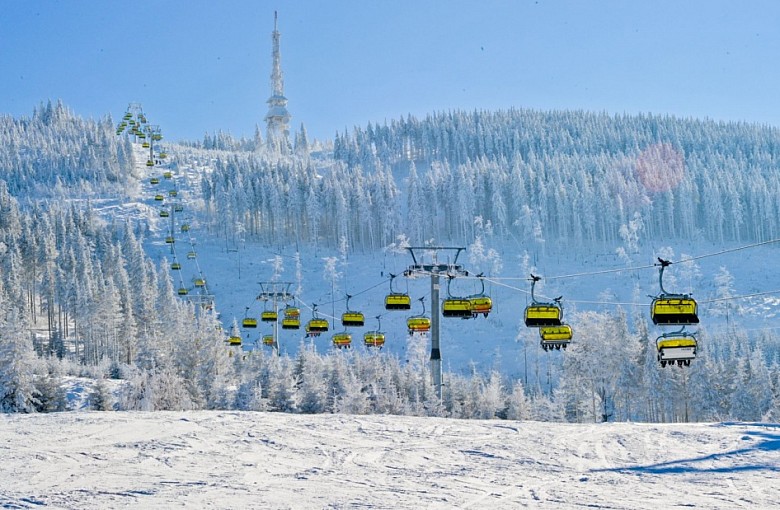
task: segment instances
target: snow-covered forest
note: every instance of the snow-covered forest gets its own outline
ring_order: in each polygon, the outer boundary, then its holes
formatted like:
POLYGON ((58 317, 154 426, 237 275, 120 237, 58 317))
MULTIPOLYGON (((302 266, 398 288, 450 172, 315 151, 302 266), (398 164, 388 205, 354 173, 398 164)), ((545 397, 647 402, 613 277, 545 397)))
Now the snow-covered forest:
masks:
MULTIPOLYGON (((115 134, 113 119, 83 120, 60 104, 47 103, 27 118, 0 117, 0 411, 61 411, 68 407, 60 382, 65 375, 94 378, 88 405, 96 409, 245 409, 305 413, 369 413, 562 421, 633 421, 780 420, 780 340, 772 328, 750 333, 731 327, 702 332, 708 348, 688 369, 660 370, 647 320, 619 309, 578 311, 571 316, 578 338, 557 360, 548 384, 509 377, 500 370, 448 370, 441 403, 432 388, 425 335, 409 335, 404 358, 388 352, 338 351, 319 353, 303 341, 293 357, 226 347, 225 338, 231 324, 177 296, 168 260, 156 260, 147 248, 158 228, 147 213, 102 214, 92 204, 108 197, 120 203, 137 199, 143 177, 129 137, 115 134)), ((355 129, 313 149, 301 128, 292 155, 268 153, 254 141, 208 136, 203 143, 167 144, 172 170, 190 170, 188 202, 207 236, 239 240, 249 257, 255 248, 344 250, 376 257, 401 237, 419 245, 432 239, 469 246, 472 260, 485 262, 482 241, 487 231, 499 250, 507 238, 542 256, 562 251, 557 245, 576 246, 579 253, 624 247, 624 256, 677 239, 708 243, 768 241, 780 235, 780 211, 774 198, 780 195, 780 131, 767 127, 665 117, 512 110, 504 112, 453 112, 355 129)), ((719 289, 729 290, 729 275, 724 271, 719 289)), ((500 273, 499 264, 484 264, 487 273, 500 273)))
MULTIPOLYGON (((204 198, 213 206, 208 209, 214 221, 266 243, 317 242, 337 246, 344 235, 354 249, 377 249, 387 245, 401 231, 416 245, 432 238, 468 244, 475 238, 473 218, 480 217, 500 236, 513 236, 536 244, 567 242, 580 246, 610 246, 621 240, 620 229, 637 215, 641 216, 647 238, 723 241, 759 241, 776 238, 780 232, 780 211, 774 198, 780 193, 780 133, 775 127, 648 115, 614 116, 577 111, 549 112, 512 110, 495 112, 454 112, 435 114, 421 120, 412 117, 336 135, 327 172, 317 173, 322 163, 307 158, 284 161, 241 151, 217 158, 213 175, 203 183, 204 198), (213 202, 231 202, 228 219, 213 202)), ((238 146, 242 144, 223 142, 222 146, 238 146)))
POLYGON ((55 103, 50 102, 35 109, 31 117, 14 118, 0 114, 0 138, 4 147, 0 150, 0 176, 8 188, 11 194, 21 199, 31 198, 40 199, 71 196, 75 193, 99 193, 103 195, 123 192, 132 168, 130 143, 128 139, 114 136, 114 124, 108 115, 99 121, 82 119, 71 112, 59 101, 55 103))

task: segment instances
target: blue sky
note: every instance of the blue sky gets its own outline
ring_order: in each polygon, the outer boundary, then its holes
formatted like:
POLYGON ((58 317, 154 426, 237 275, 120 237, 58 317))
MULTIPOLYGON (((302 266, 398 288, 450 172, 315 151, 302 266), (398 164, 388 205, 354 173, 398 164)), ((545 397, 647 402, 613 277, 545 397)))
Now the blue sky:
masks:
POLYGON ((51 1, 23 0, 4 2, 0 23, 0 114, 29 115, 35 106, 48 99, 61 99, 79 115, 98 118, 110 113, 117 119, 131 101, 141 102, 151 122, 159 124, 169 139, 197 139, 220 128, 236 136, 253 135, 256 123, 262 126, 270 90, 271 36, 274 9, 279 11, 285 89, 295 130, 303 123, 312 137, 326 138, 357 125, 443 110, 524 107, 539 109, 577 109, 615 113, 647 112, 780 125, 780 69, 780 2, 703 0, 620 1, 526 0, 504 1, 316 1, 186 0, 123 2, 108 0, 51 1))

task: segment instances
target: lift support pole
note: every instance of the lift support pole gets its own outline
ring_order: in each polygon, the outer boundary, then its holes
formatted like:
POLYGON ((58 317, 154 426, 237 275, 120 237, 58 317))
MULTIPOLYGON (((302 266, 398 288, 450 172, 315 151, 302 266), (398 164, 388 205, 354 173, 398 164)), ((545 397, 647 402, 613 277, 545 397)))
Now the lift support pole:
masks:
POLYGON ((438 273, 431 273, 431 298, 432 302, 431 333, 431 356, 430 358, 433 381, 439 401, 442 399, 442 378, 440 342, 439 313, 439 303, 440 305, 439 292, 440 286, 438 273))
POLYGON ((431 354, 430 358, 433 383, 438 399, 442 401, 442 363, 440 341, 440 275, 444 274, 450 277, 465 276, 469 274, 457 263, 458 255, 466 248, 458 247, 407 247, 414 262, 404 273, 405 277, 425 276, 430 275, 431 281, 431 354), (455 251, 453 263, 439 263, 435 260, 439 251, 449 251, 455 251), (434 263, 419 263, 415 254, 415 250, 419 253, 433 253, 434 263))

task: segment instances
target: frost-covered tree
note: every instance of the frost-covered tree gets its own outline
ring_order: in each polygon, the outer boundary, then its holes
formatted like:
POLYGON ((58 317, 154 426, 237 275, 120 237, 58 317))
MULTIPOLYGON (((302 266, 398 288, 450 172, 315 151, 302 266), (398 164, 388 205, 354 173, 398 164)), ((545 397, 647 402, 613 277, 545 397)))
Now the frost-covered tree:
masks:
POLYGON ((323 368, 323 362, 313 349, 301 346, 297 359, 296 374, 299 381, 299 386, 298 390, 299 396, 298 408, 300 412, 313 414, 325 412, 327 408, 328 389, 323 368))
POLYGON ((39 402, 39 393, 35 384, 35 372, 38 364, 33 352, 28 329, 26 323, 15 308, 4 309, 9 303, 3 301, 3 292, 0 286, 0 310, 5 310, 0 317, 0 412, 34 412, 39 402))
POLYGON ((36 389, 38 394, 37 397, 36 410, 39 412, 56 412, 65 411, 67 407, 67 395, 65 390, 62 385, 62 371, 59 363, 53 358, 46 363, 39 365, 35 380, 36 389))
POLYGON ((508 396, 506 402, 506 418, 512 420, 526 420, 530 419, 531 415, 530 403, 521 380, 513 383, 511 392, 508 396))
POLYGON ((95 385, 89 397, 89 401, 90 409, 97 411, 109 411, 114 410, 115 398, 109 386, 104 378, 99 378, 95 383, 95 385))
POLYGON ((733 298, 736 294, 734 287, 734 278, 725 266, 721 266, 714 278, 714 282, 716 287, 715 295, 710 306, 711 313, 716 316, 726 317, 727 323, 736 316, 741 315, 742 311, 741 306, 733 298))
POLYGON ((267 386, 269 398, 268 404, 271 410, 286 412, 295 412, 298 408, 299 395, 297 390, 298 384, 298 380, 294 372, 291 362, 287 359, 283 359, 278 363, 271 364, 270 379, 267 386))

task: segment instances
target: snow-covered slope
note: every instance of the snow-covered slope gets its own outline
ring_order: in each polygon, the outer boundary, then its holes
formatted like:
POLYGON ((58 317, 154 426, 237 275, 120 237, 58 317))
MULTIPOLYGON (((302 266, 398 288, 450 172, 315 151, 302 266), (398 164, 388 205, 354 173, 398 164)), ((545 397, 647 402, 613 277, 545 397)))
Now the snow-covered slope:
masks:
POLYGON ((780 468, 780 428, 776 425, 740 423, 684 425, 656 425, 632 423, 591 425, 504 421, 464 421, 451 419, 336 415, 293 415, 272 413, 200 412, 110 413, 0 415, 0 508, 291 508, 555 508, 656 509, 660 508, 767 509, 780 506, 780 486, 776 483, 780 468))
MULTIPOLYGON (((563 296, 568 320, 573 324, 577 341, 576 312, 613 311, 619 306, 632 315, 649 318, 650 295, 658 294, 658 271, 652 265, 658 255, 675 260, 706 256, 695 261, 695 268, 676 264, 667 272, 666 285, 671 291, 691 292, 700 303, 701 329, 711 333, 727 328, 724 303, 711 300, 720 298, 715 278, 724 266, 734 277, 732 296, 780 291, 780 277, 766 271, 765 262, 776 258, 780 243, 738 249, 751 243, 718 244, 689 240, 646 240, 643 251, 620 257, 616 251, 626 246, 548 246, 536 252, 516 238, 484 237, 483 250, 495 249, 504 267, 487 279, 486 290, 493 298, 494 310, 487 319, 480 317, 475 320, 442 319, 442 353, 446 369, 463 373, 475 367, 483 372, 495 367, 510 376, 525 377, 528 372, 546 371, 547 363, 560 364, 562 353, 544 353, 538 345, 538 332, 523 326, 523 310, 529 302, 529 271, 545 276, 537 296, 563 296), (630 266, 644 269, 613 272, 630 266), (555 279, 563 274, 580 276, 555 279)), ((256 242, 238 242, 208 231, 198 221, 200 176, 211 169, 205 158, 178 162, 173 179, 151 187, 149 177, 162 172, 139 165, 137 171, 144 176, 138 197, 142 208, 146 206, 152 229, 146 245, 148 254, 158 262, 172 257, 170 246, 163 241, 169 230, 169 221, 157 217, 158 204, 153 201, 154 194, 176 187, 185 209, 183 217, 194 227, 185 236, 175 230, 176 248, 183 271, 173 273, 175 286, 188 285, 200 272, 207 279, 209 292, 213 294, 226 331, 247 314, 258 317, 264 306, 255 299, 260 291, 259 282, 273 280, 277 264, 284 266, 277 279, 297 284, 296 250, 301 260, 302 291, 299 296, 304 324, 312 315, 308 306, 319 303, 319 313, 331 322, 331 331, 312 341, 322 353, 332 348, 330 338, 334 331, 342 331, 340 316, 346 309, 345 294, 352 294, 351 308, 365 313, 366 327, 351 329, 354 348, 362 349, 362 334, 377 327, 376 315, 381 315, 381 325, 387 336, 385 351, 405 359, 408 340, 405 322, 409 314, 422 312, 417 299, 425 295, 428 314, 431 310, 429 278, 396 279, 396 289, 409 293, 415 301, 411 313, 385 311, 382 300, 390 290, 388 274, 401 274, 413 261, 404 251, 350 252, 345 259, 338 250, 303 246, 263 246, 256 242), (335 286, 325 273, 325 259, 331 257, 338 259, 335 286), (193 245, 198 253, 197 263, 184 259, 182 253, 193 245)), ((779 326, 777 295, 771 294, 726 303, 732 306, 728 326, 752 331, 758 329, 773 330, 779 326)), ((304 338, 303 331, 280 331, 279 342, 282 353, 294 355, 304 338)), ((452 282, 452 295, 468 295, 480 291, 479 281, 473 278, 459 278, 452 282)), ((257 330, 244 330, 244 349, 260 348, 260 337, 271 332, 271 326, 262 323, 257 330)), ((489 261, 469 262, 474 253, 467 251, 459 261, 473 273, 490 270, 489 261)), ((441 297, 447 296, 447 285, 443 279, 441 297)), ((664 331, 656 328, 649 332, 653 338, 664 331)), ((541 382, 533 375, 525 380, 533 384, 541 382)), ((176 158, 176 145, 168 151, 176 158)), ((144 155, 136 152, 139 162, 144 155)))

